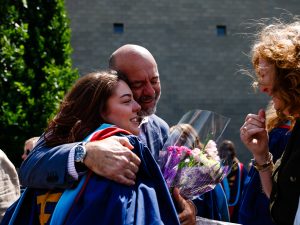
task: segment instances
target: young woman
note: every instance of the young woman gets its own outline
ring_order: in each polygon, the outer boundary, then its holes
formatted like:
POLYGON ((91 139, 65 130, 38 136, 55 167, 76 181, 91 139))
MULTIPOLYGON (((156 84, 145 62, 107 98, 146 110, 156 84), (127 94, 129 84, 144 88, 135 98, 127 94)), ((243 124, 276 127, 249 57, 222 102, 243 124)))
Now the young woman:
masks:
POLYGON ((255 43, 252 49, 252 62, 257 75, 257 84, 261 92, 265 93, 271 97, 274 103, 274 107, 277 112, 278 116, 284 120, 290 120, 292 133, 288 143, 281 158, 276 162, 275 167, 272 161, 272 155, 269 151, 268 142, 269 142, 267 130, 265 126, 265 114, 262 109, 256 114, 248 114, 243 125, 240 130, 241 139, 245 145, 252 153, 254 158, 253 165, 259 173, 265 194, 270 198, 270 203, 271 215, 276 224, 284 225, 287 224, 293 224, 297 208, 300 191, 300 171, 298 166, 300 159, 300 122, 299 118, 300 106, 300 21, 295 18, 295 21, 285 24, 280 22, 266 26, 261 30, 255 43))
MULTIPOLYGON (((113 71, 102 71, 89 74, 80 78, 65 97, 56 116, 50 123, 44 134, 45 144, 49 146, 81 141, 90 135, 88 143, 114 135, 120 138, 128 139, 133 152, 140 160, 140 165, 134 185, 129 186, 121 184, 98 175, 85 168, 83 163, 91 152, 80 152, 81 161, 75 158, 76 170, 83 171, 78 175, 87 174, 80 178, 78 184, 65 191, 58 189, 51 190, 35 189, 29 189, 24 200, 36 202, 30 207, 25 207, 26 201, 22 203, 23 207, 16 211, 15 224, 21 224, 26 221, 30 224, 88 224, 92 225, 105 224, 179 224, 176 211, 160 171, 148 148, 140 142, 138 138, 140 120, 138 113, 141 107, 133 98, 131 90, 122 76, 113 71)), ((127 166, 133 166, 130 162, 127 166)))

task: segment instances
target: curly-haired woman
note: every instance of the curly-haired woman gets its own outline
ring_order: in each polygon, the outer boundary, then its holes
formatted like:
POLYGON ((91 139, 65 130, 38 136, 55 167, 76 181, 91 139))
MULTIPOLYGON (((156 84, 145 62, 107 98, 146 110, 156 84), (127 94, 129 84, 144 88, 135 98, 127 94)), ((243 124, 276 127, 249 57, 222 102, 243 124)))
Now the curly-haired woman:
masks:
POLYGON ((265 113, 263 110, 259 110, 258 114, 248 114, 240 130, 241 139, 245 145, 253 155, 253 165, 259 172, 260 177, 264 192, 270 199, 270 207, 272 219, 278 224, 282 225, 289 224, 293 224, 298 204, 300 189, 300 171, 298 165, 300 161, 300 120, 299 116, 300 108, 300 20, 296 18, 291 22, 287 23, 277 21, 273 24, 263 27, 257 35, 257 39, 252 48, 252 63, 255 69, 257 80, 253 83, 258 86, 259 90, 272 98, 278 116, 284 120, 291 120, 291 136, 282 156, 274 165, 272 161, 272 155, 269 151, 268 143, 269 139, 266 124, 265 113))

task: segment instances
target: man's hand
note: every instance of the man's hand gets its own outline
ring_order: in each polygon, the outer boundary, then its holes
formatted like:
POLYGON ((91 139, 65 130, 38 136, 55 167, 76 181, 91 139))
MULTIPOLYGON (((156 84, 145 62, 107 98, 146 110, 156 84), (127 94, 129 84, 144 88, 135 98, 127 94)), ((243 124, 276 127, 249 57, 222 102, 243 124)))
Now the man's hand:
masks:
POLYGON ((133 147, 129 141, 126 137, 121 137, 114 136, 98 141, 89 142, 85 145, 87 153, 84 163, 87 167, 97 174, 106 178, 117 182, 123 184, 127 185, 131 185, 135 184, 136 173, 141 162, 137 155, 132 152, 133 147))
POLYGON ((173 193, 175 203, 178 207, 180 211, 180 212, 178 215, 181 225, 195 225, 196 223, 196 209, 193 203, 188 200, 186 200, 180 195, 179 190, 178 188, 174 188, 173 193))

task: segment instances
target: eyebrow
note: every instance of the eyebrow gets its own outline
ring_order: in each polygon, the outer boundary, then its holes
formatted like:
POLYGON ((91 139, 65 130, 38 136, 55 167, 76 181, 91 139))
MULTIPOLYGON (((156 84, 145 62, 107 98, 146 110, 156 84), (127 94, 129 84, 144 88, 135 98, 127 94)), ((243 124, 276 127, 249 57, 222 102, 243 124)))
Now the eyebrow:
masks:
MULTIPOLYGON (((131 82, 129 83, 141 83, 145 82, 145 79, 140 79, 142 80, 134 80, 131 82)), ((157 74, 153 76, 150 80, 150 81, 154 79, 159 79, 159 74, 158 76, 157 74)))
POLYGON ((127 97, 132 97, 132 94, 131 94, 127 93, 129 94, 124 94, 120 96, 120 98, 127 97))

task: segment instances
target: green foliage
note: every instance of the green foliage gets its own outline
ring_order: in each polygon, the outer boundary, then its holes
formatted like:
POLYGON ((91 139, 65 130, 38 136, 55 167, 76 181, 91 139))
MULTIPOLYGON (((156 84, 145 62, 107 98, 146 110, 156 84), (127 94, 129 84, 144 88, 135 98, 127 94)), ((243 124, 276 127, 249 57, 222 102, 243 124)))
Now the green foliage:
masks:
POLYGON ((24 141, 33 136, 39 136, 47 125, 48 120, 54 115, 66 91, 70 86, 78 77, 77 71, 72 69, 71 54, 69 21, 65 12, 63 0, 55 0, 47 1, 43 0, 21 1, 2 0, 0 7, 0 80, 0 125, 1 129, 0 136, 0 148, 5 151, 11 160, 16 164, 20 164, 20 157, 23 150, 24 141))

